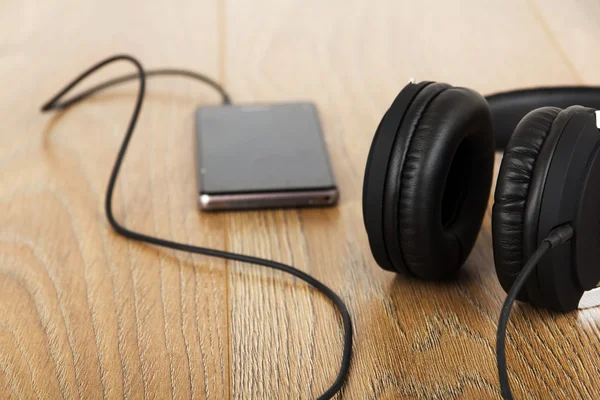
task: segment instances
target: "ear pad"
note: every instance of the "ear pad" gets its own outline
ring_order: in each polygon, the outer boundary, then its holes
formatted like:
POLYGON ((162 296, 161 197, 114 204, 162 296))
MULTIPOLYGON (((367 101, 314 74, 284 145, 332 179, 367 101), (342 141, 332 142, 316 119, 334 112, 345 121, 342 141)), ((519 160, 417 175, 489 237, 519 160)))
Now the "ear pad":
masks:
POLYGON ((382 237, 388 257, 397 272, 414 275, 413 271, 406 265, 399 242, 398 229, 399 207, 398 208, 399 191, 394 189, 399 188, 405 158, 409 144, 413 137, 416 126, 422 115, 439 94, 451 86, 441 83, 431 83, 425 87, 413 98, 411 103, 403 112, 402 122, 394 133, 394 140, 391 145, 388 160, 386 164, 385 178, 383 186, 382 207, 382 237))
POLYGON ((464 262, 473 247, 480 228, 487 204, 492 178, 494 158, 494 141, 492 120, 487 103, 482 96, 470 89, 447 87, 421 102, 413 102, 399 131, 389 164, 384 205, 384 219, 387 247, 399 249, 404 263, 413 274, 426 279, 439 279, 453 274, 464 262))
MULTIPOLYGON (((534 171, 543 171, 547 170, 546 166, 539 163, 547 164, 551 161, 551 152, 548 157, 540 157, 540 153, 544 147, 551 146, 560 137, 561 129, 551 129, 562 109, 551 107, 545 107, 533 111, 526 115, 517 126, 505 151, 499 173, 495 194, 492 219, 492 226, 494 257, 497 275, 501 285, 507 293, 525 263, 527 256, 523 244, 527 227, 534 227, 537 233, 537 218, 526 218, 537 214, 530 211, 536 208, 532 203, 537 203, 541 197, 544 185, 544 179, 534 179, 534 171), (549 136, 551 130, 558 134, 549 136)), ((519 295, 519 300, 528 300, 527 294, 523 290, 519 295)))
POLYGON ((382 119, 374 135, 368 155, 364 177, 362 203, 364 225, 367 233, 372 254, 379 266, 387 270, 409 274, 410 272, 398 263, 392 264, 386 246, 383 234, 383 203, 386 177, 391 151, 399 128, 405 116, 406 111, 421 91, 431 86, 431 82, 423 82, 416 84, 408 83, 398 95, 382 119))

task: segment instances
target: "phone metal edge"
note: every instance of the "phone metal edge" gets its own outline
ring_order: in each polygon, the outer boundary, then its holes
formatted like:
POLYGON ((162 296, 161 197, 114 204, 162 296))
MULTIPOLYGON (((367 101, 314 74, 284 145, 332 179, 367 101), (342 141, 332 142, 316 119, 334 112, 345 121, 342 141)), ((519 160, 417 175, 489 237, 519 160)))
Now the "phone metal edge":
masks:
POLYGON ((328 189, 311 190, 303 191, 291 191, 252 193, 214 194, 199 194, 199 203, 201 211, 247 210, 254 209, 279 208, 306 207, 316 207, 333 206, 338 202, 339 194, 336 187, 328 189))

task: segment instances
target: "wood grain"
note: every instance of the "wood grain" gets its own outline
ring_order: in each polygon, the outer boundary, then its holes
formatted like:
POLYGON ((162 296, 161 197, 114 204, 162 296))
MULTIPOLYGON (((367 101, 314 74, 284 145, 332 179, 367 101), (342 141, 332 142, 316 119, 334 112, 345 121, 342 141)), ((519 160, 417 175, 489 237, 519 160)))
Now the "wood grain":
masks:
MULTIPOLYGON (((25 0, 0 4, 0 76, 3 88, 0 98, 0 239, 0 392, 3 398, 314 398, 333 380, 339 364, 342 335, 340 320, 331 304, 302 283, 283 274, 253 266, 158 249, 125 240, 111 231, 103 212, 105 184, 135 98, 136 84, 123 85, 53 117, 37 113, 40 104, 82 69, 113 53, 128 52, 140 58, 146 67, 181 66, 205 72, 224 84, 237 102, 307 100, 317 102, 342 200, 336 209, 286 210, 205 215, 197 211, 192 151, 193 109, 219 100, 209 89, 184 80, 166 78, 149 81, 146 102, 117 187, 115 206, 118 218, 134 229, 170 239, 248 253, 288 263, 310 273, 337 291, 349 305, 354 321, 355 343, 350 377, 339 398, 352 399, 465 399, 499 398, 494 354, 496 322, 504 294, 494 277, 489 210, 475 248, 456 281, 432 283, 403 278, 379 269, 372 259, 362 223, 361 192, 364 165, 373 132, 386 107, 410 77, 468 86, 486 93, 523 86, 596 83, 594 41, 600 9, 595 2, 515 1, 496 2, 465 0, 453 3, 349 0, 238 0, 95 2, 25 0)), ((508 360, 516 398, 595 398, 599 377, 598 308, 562 316, 518 304, 509 329, 508 360)), ((96 81, 131 69, 124 64, 102 71, 96 81)))

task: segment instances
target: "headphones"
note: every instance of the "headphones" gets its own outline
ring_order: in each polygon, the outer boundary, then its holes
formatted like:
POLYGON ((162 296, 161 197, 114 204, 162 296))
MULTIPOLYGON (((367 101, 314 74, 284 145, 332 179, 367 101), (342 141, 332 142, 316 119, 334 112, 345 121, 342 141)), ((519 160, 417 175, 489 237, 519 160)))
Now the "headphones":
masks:
POLYGON ((550 250, 543 256, 518 293, 517 299, 541 307, 564 312, 576 309, 584 292, 596 287, 600 279, 600 159, 600 138, 596 109, 600 109, 600 88, 566 87, 522 90, 485 97, 472 90, 433 82, 410 83, 400 92, 379 124, 368 155, 363 187, 363 217, 372 253, 377 263, 386 270, 430 280, 450 278, 462 266, 475 243, 487 205, 492 182, 495 151, 504 150, 496 186, 492 216, 493 249, 496 273, 502 288, 508 293, 526 263, 554 228, 567 224, 572 227, 572 240, 550 250))

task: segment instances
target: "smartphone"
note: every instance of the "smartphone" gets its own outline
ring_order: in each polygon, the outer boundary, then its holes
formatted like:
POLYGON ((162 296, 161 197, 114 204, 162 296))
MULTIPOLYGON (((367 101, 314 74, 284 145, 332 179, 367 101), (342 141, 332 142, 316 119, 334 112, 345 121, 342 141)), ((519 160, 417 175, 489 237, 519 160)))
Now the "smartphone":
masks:
POLYGON ((200 208, 204 211, 321 206, 332 206, 337 203, 339 195, 334 178, 316 107, 311 103, 299 103, 232 105, 201 107, 196 111, 196 166, 200 208))

